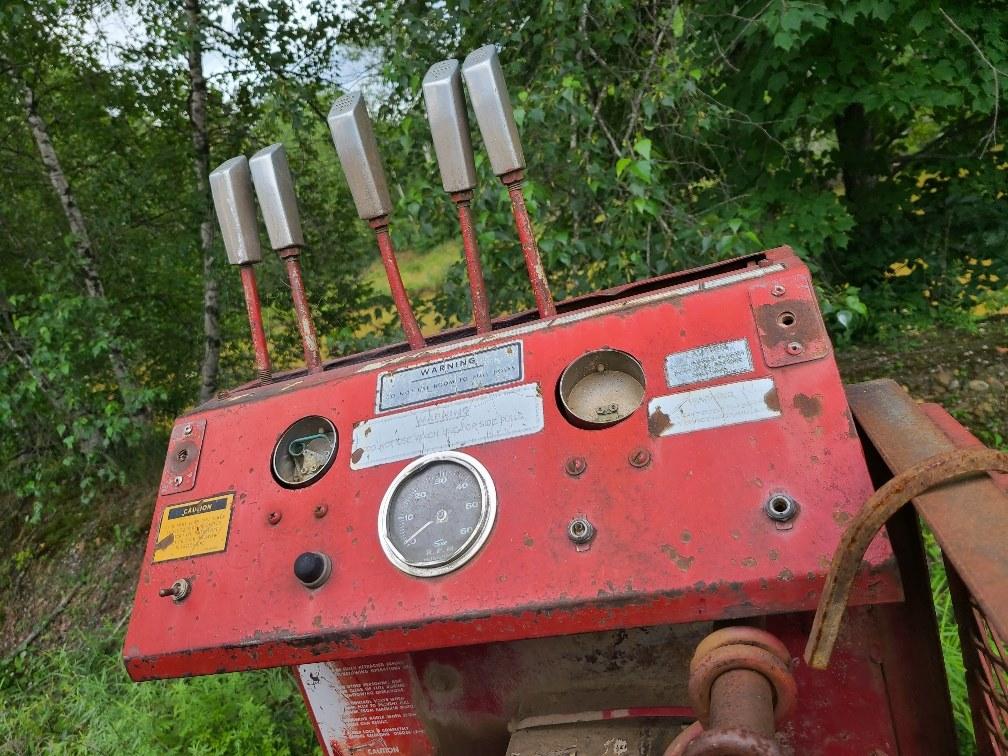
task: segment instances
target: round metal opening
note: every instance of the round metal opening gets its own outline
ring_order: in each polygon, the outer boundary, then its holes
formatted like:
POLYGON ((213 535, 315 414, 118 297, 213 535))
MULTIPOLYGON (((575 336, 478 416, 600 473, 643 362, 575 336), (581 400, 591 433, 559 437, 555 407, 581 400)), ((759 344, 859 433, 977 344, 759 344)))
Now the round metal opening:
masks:
POLYGON ((298 488, 306 486, 318 480, 331 466, 335 458, 338 447, 338 434, 332 422, 322 416, 307 416, 290 425, 281 436, 273 450, 271 466, 273 474, 278 483, 289 488, 298 488))
POLYGON ((769 498, 764 506, 767 516, 776 521, 783 522, 790 520, 797 514, 798 506, 794 499, 784 494, 775 494, 769 498))
POLYGON ((588 428, 601 428, 610 426, 630 416, 643 402, 645 387, 644 371, 640 363, 628 353, 613 349, 601 349, 586 353, 572 362, 562 373, 559 382, 559 400, 562 412, 575 425, 588 428))
POLYGON ((784 311, 778 317, 778 323, 781 327, 788 328, 794 326, 796 322, 796 317, 794 313, 789 311, 784 311))

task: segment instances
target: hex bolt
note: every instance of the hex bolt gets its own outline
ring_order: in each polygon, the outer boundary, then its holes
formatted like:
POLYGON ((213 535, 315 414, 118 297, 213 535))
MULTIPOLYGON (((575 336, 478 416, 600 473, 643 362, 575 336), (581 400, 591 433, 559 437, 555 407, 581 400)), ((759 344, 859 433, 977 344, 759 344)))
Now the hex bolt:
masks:
POLYGON ((191 584, 186 578, 180 578, 173 583, 170 587, 160 589, 157 594, 161 597, 171 597, 175 603, 181 602, 188 596, 191 591, 191 584))
POLYGON ((595 534, 595 528, 586 517, 577 517, 569 523, 567 530, 568 538, 574 543, 580 545, 586 544, 594 538, 595 534))
POLYGON ((587 467, 586 460, 582 457, 578 456, 568 458, 565 463, 565 470, 568 475, 572 477, 577 477, 581 475, 586 471, 587 467))
POLYGON ((788 495, 782 493, 778 493, 770 496, 764 505, 764 510, 768 517, 777 522, 787 522, 794 518, 798 512, 798 505, 796 501, 788 495))
POLYGON ((771 289, 771 294, 776 297, 781 297, 787 292, 784 286, 780 284, 775 284, 771 289))
POLYGON ((631 453, 628 459, 630 465, 636 468, 642 468, 647 467, 650 463, 652 458, 650 452, 646 449, 640 448, 631 453))
POLYGON ((316 519, 320 519, 326 516, 328 509, 327 505, 323 504, 319 504, 314 508, 313 513, 316 519))
POLYGON ((193 428, 191 424, 186 424, 183 429, 183 434, 186 436, 191 435, 193 428))
POLYGON ((794 341, 788 343, 786 349, 789 354, 797 356, 803 353, 804 349, 803 345, 801 343, 794 341))
POLYGON ((282 517, 282 513, 279 511, 273 511, 268 514, 267 520, 270 525, 277 525, 281 521, 282 517))
POLYGON ((173 480, 173 484, 175 487, 179 487, 182 485, 183 481, 183 477, 181 476, 176 476, 173 480))

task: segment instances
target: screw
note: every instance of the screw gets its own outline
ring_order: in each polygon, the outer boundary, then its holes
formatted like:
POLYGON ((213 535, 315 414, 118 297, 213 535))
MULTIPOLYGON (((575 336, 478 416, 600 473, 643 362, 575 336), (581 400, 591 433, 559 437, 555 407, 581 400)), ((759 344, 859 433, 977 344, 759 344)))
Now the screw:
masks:
POLYGON ((638 449, 631 453, 628 460, 630 465, 636 468, 642 468, 648 466, 651 461, 651 453, 645 449, 638 449))
POLYGON ((776 297, 781 297, 787 292, 784 286, 780 284, 775 284, 771 289, 771 294, 776 297))
POLYGON ((191 435, 193 428, 191 424, 186 424, 183 429, 183 434, 187 436, 191 435))
POLYGON ((803 353, 804 349, 803 345, 801 343, 793 341, 788 343, 786 348, 788 353, 792 355, 799 355, 803 353))
POLYGON ((765 512, 770 519, 779 522, 785 522, 789 521, 795 517, 798 511, 798 505, 796 501, 786 494, 778 493, 771 496, 764 505, 765 512))
POLYGON ((175 487, 179 487, 182 485, 183 481, 183 477, 181 476, 176 476, 173 480, 173 484, 175 487))
POLYGON ((595 528, 586 517, 577 517, 570 522, 567 529, 568 538, 575 544, 583 545, 591 541, 595 534, 595 528))
POLYGON ((158 592, 159 597, 171 597, 175 603, 179 603, 187 597, 191 590, 191 583, 186 579, 182 578, 175 581, 170 587, 160 589, 158 592))
POLYGON ((320 504, 315 507, 313 512, 315 517, 319 519, 324 518, 328 511, 328 506, 324 504, 320 504))
POLYGON ((567 459, 565 466, 566 473, 573 477, 577 477, 583 474, 587 468, 586 460, 582 457, 572 457, 567 459))
POLYGON ((270 525, 277 525, 281 521, 282 517, 282 513, 279 511, 273 511, 268 514, 267 519, 270 525))

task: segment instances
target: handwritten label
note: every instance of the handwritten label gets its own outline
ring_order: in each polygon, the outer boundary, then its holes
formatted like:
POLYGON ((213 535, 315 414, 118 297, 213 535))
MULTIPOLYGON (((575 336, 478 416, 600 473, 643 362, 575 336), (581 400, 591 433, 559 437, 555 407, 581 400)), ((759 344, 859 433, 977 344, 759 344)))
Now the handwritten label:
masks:
POLYGON ((665 361, 665 370, 668 386, 672 388, 688 384, 707 381, 731 375, 736 375, 751 372, 754 368, 751 352, 746 338, 732 341, 717 343, 667 355, 665 361))
POLYGON ((396 371, 383 373, 378 378, 376 402, 376 411, 381 412, 418 404, 460 394, 522 380, 523 376, 522 342, 514 342, 490 348, 396 371))
POLYGON ((537 433, 544 428, 543 403, 538 384, 526 384, 470 398, 444 402, 433 406, 370 419, 354 426, 352 438, 351 468, 356 470, 416 457, 433 452, 459 448, 537 433))
POLYGON ((772 378, 762 378, 699 389, 655 398, 649 404, 649 426, 653 435, 667 436, 737 424, 777 418, 781 416, 776 389, 772 378))

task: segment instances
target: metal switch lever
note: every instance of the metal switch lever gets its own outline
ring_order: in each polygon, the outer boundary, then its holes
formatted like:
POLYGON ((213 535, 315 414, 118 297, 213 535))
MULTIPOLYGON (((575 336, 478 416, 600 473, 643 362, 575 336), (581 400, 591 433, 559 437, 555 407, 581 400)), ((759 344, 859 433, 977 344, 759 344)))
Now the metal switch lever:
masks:
POLYGON ((239 266, 255 356, 256 367, 260 382, 265 383, 272 381, 272 369, 263 324, 261 307, 255 275, 252 266, 262 260, 252 189, 251 175, 247 159, 242 155, 224 162, 209 175, 209 183, 229 263, 239 266))
POLYGON ((541 317, 551 317, 557 313, 543 267, 521 188, 524 175, 525 161, 511 104, 499 59, 494 45, 486 45, 469 54, 463 63, 462 69, 475 115, 494 171, 508 189, 512 210, 537 308, 541 317))
POLYGON ((374 230, 392 294, 408 342, 413 349, 425 347, 425 343, 412 309, 400 274, 388 228, 392 206, 382 164, 372 126, 363 98, 358 91, 341 97, 334 103, 328 115, 328 123, 337 152, 360 218, 368 221, 374 230))
POLYGON ((272 247, 283 261, 290 283, 298 330, 302 341, 304 356, 309 373, 321 372, 322 364, 317 336, 303 282, 300 261, 300 252, 304 242, 293 183, 285 150, 282 144, 277 143, 263 149, 256 153, 249 162, 250 169, 272 247))
POLYGON ((465 255, 474 317, 478 333, 488 333, 491 329, 489 306, 470 208, 470 204, 476 182, 476 171, 462 86, 460 67, 458 61, 451 59, 433 64, 424 77, 423 88, 427 114, 444 189, 449 193, 457 208, 465 255))

